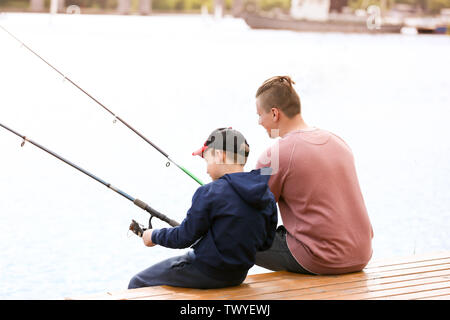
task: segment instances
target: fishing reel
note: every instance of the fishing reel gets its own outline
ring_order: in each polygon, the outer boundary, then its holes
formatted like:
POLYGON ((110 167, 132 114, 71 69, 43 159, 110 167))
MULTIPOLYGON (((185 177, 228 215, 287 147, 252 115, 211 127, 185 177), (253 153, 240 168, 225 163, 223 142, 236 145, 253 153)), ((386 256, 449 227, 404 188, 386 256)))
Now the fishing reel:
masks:
POLYGON ((129 227, 129 231, 130 230, 135 234, 140 237, 142 237, 144 232, 148 229, 152 229, 151 219, 154 217, 152 215, 149 220, 149 224, 148 228, 145 228, 144 225, 140 224, 133 219, 129 227))

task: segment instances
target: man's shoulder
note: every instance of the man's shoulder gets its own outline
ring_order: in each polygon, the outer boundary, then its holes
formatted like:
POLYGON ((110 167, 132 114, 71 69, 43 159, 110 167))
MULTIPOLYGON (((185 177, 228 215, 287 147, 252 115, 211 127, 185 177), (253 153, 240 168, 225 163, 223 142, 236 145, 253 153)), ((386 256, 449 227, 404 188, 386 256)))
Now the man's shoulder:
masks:
POLYGON ((343 138, 336 134, 332 132, 328 131, 329 134, 330 132, 330 136, 331 135, 337 140, 342 143, 348 148, 350 149, 350 146, 348 144, 343 138))
POLYGON ((349 147, 348 143, 339 135, 329 130, 321 128, 314 127, 314 130, 309 130, 298 132, 292 133, 294 134, 289 134, 283 138, 279 139, 277 147, 281 150, 292 150, 292 148, 298 144, 306 143, 307 144, 325 144, 331 139, 343 144, 349 147))
POLYGON ((263 151, 260 155, 257 161, 256 170, 265 167, 272 167, 272 169, 278 168, 279 165, 285 164, 285 165, 289 162, 289 158, 292 153, 292 151, 295 146, 295 142, 290 140, 282 139, 277 139, 274 143, 263 151))

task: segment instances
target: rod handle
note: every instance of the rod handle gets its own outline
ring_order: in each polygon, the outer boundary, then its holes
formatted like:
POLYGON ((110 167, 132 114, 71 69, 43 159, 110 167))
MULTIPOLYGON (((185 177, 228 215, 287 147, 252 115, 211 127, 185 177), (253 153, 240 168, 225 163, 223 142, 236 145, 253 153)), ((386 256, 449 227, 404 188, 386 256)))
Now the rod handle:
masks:
POLYGON ((137 206, 146 211, 151 215, 167 223, 173 227, 179 226, 180 224, 176 221, 171 219, 165 215, 157 211, 144 202, 138 199, 135 199, 133 203, 137 206))

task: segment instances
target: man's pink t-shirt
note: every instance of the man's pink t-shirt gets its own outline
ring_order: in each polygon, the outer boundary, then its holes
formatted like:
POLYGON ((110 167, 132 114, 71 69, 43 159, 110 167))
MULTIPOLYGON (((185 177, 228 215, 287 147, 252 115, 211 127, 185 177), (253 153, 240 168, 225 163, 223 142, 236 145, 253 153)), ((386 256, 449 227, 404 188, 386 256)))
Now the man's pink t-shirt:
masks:
POLYGON ((348 145, 335 134, 319 128, 292 131, 280 139, 259 158, 256 168, 272 167, 272 175, 269 181, 269 186, 277 201, 284 226, 287 230, 287 242, 289 249, 300 265, 310 272, 318 274, 337 274, 358 271, 364 268, 372 256, 372 245, 373 231, 358 181, 352 152, 348 145))

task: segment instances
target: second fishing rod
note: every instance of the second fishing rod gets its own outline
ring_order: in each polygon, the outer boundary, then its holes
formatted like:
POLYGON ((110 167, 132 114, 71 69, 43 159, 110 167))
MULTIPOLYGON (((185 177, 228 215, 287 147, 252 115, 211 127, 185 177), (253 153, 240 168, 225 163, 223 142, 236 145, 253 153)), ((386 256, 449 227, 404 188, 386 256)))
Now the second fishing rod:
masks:
MULTIPOLYGON (((7 126, 1 123, 0 122, 0 127, 5 129, 23 139, 21 146, 23 147, 26 142, 28 142, 58 159, 74 168, 119 194, 132 202, 137 206, 146 211, 150 214, 149 224, 149 228, 152 228, 151 220, 154 216, 167 223, 173 227, 180 225, 178 222, 157 211, 141 200, 133 197, 127 193, 115 187, 109 183, 98 177, 93 174, 61 156, 45 147, 21 134, 7 126)), ((133 231, 137 236, 142 236, 144 229, 142 229, 136 221, 133 219, 129 229, 133 231)))
POLYGON ((152 142, 141 133, 113 112, 107 107, 82 88, 76 83, 71 79, 64 74, 45 59, 42 57, 23 42, 8 30, 0 24, 0 28, 17 41, 25 48, 45 63, 55 71, 62 76, 64 80, 66 80, 90 98, 100 106, 114 117, 114 119, 120 121, 124 125, 149 144, 159 152, 169 161, 168 164, 172 163, 175 165, 194 180, 201 185, 203 185, 202 181, 198 178, 192 173, 188 170, 171 159, 168 154, 152 142))

